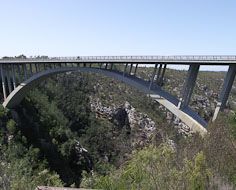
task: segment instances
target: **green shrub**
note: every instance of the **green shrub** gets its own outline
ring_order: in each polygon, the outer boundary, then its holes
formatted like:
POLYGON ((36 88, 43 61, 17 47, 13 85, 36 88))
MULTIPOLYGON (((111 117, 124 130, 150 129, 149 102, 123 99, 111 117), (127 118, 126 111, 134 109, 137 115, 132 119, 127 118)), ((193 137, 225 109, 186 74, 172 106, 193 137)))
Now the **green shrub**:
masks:
POLYGON ((16 122, 12 119, 11 119, 7 122, 7 126, 6 124, 7 129, 10 134, 14 134, 16 131, 16 122))

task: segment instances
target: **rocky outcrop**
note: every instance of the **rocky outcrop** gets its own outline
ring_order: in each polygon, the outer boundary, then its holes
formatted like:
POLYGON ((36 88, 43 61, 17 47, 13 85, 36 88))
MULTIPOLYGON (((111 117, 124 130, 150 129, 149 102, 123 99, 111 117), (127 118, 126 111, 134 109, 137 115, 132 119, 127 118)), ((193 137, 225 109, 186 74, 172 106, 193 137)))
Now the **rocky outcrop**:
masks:
POLYGON ((133 147, 142 146, 149 142, 151 138, 154 133, 154 131, 157 127, 154 121, 145 114, 142 113, 137 111, 129 102, 125 102, 123 105, 117 106, 114 105, 109 107, 103 106, 99 99, 93 99, 92 97, 90 102, 92 111, 96 113, 96 117, 101 117, 109 119, 116 126, 120 129, 124 127, 125 127, 129 130, 131 135, 130 135, 133 147))

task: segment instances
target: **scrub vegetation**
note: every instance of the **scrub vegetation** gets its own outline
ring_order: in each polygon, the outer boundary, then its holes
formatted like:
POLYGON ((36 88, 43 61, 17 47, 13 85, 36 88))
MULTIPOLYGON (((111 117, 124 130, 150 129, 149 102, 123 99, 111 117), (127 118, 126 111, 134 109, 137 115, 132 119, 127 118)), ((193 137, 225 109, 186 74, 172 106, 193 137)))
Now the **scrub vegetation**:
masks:
MULTIPOLYGON (((35 189, 38 185, 81 187, 99 189, 161 189, 184 189, 188 190, 219 189, 233 189, 236 185, 236 116, 232 105, 231 111, 227 113, 222 113, 215 123, 210 123, 208 127, 208 134, 203 137, 198 134, 193 134, 187 137, 179 135, 174 127, 166 121, 166 116, 162 111, 159 105, 146 96, 134 89, 116 81, 97 75, 74 73, 68 73, 55 76, 43 82, 28 95, 16 109, 10 111, 0 106, 0 189, 9 190, 26 190, 35 189), (91 99, 98 99, 105 105, 120 105, 127 101, 140 112, 145 114, 155 122, 158 128, 154 130, 151 140, 143 145, 134 147, 132 140, 139 131, 131 130, 126 122, 121 126, 106 117, 98 117, 96 113, 91 110, 91 99)), ((184 75, 186 72, 167 70, 167 76, 171 77, 184 75)), ((200 73, 199 85, 206 81, 205 73, 200 73)), ((212 73, 206 73, 212 77, 222 77, 222 73, 212 73)), ((147 74, 148 68, 142 68, 143 75, 147 74)), ((166 88, 173 89, 167 79, 167 84, 166 88)), ((201 93, 201 88, 197 88, 195 94, 201 93)), ((209 86, 214 89, 219 87, 209 86)), ((182 81, 174 80, 178 83, 182 81)))

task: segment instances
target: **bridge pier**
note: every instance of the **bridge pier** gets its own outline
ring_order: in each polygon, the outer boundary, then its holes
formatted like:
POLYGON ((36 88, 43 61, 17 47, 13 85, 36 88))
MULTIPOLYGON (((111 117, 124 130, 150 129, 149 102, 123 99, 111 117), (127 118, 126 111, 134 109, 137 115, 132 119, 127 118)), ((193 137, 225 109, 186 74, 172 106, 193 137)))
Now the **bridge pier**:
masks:
POLYGON ((29 66, 30 64, 30 75, 32 76, 33 75, 32 64, 30 62, 29 66))
POLYGON ((133 66, 133 64, 131 64, 130 67, 129 74, 131 74, 133 66))
POLYGON ((12 88, 10 74, 10 70, 8 66, 7 65, 6 72, 7 76, 6 74, 7 79, 8 91, 9 95, 12 91, 12 88))
POLYGON ((217 105, 213 116, 212 121, 215 121, 219 112, 220 111, 224 109, 230 93, 235 78, 236 72, 236 65, 229 65, 229 68, 224 80, 223 86, 221 91, 217 105))
POLYGON ((126 71, 128 64, 129 63, 126 63, 124 68, 123 75, 124 78, 126 71))
POLYGON ((156 74, 158 64, 155 64, 154 70, 152 75, 149 87, 149 91, 151 89, 153 81, 154 81, 154 78, 156 74))
POLYGON ((1 73, 2 87, 3 91, 4 101, 5 101, 7 97, 6 92, 5 82, 5 78, 4 74, 5 72, 3 70, 3 65, 2 64, 0 65, 1 73))
POLYGON ((138 64, 136 64, 134 71, 134 76, 136 76, 137 71, 138 67, 138 64))
POLYGON ((100 70, 102 67, 102 63, 100 63, 99 66, 100 70))
POLYGON ((107 69, 108 65, 108 63, 105 64, 105 69, 107 69))
POLYGON ((15 70, 15 66, 13 64, 11 65, 12 73, 13 86, 14 90, 16 87, 16 83, 15 70))
POLYGON ((27 78, 27 71, 26 64, 24 64, 22 65, 24 74, 24 80, 28 79, 27 78))
POLYGON ((21 74, 20 65, 19 64, 15 65, 17 66, 17 72, 16 72, 18 80, 17 79, 18 83, 19 85, 21 81, 22 76, 21 78, 21 74))
POLYGON ((113 70, 114 64, 115 63, 111 63, 110 71, 111 70, 113 70))
POLYGON ((164 66, 162 70, 161 75, 158 80, 158 83, 161 87, 163 84, 163 82, 166 69, 167 65, 168 64, 164 64, 164 66))
POLYGON ((182 97, 181 97, 179 102, 178 104, 178 108, 180 109, 188 106, 193 92, 193 90, 195 86, 198 73, 200 66, 199 64, 191 64, 189 67, 189 68, 186 79, 185 80, 183 89, 182 93, 182 97))
POLYGON ((38 70, 38 66, 35 62, 34 67, 35 65, 35 71, 37 74, 38 70))
POLYGON ((159 66, 157 75, 156 80, 157 85, 159 85, 159 80, 161 73, 162 68, 162 64, 159 65, 159 66))
POLYGON ((138 64, 136 64, 134 74, 134 76, 136 76, 137 68, 138 68, 138 64))

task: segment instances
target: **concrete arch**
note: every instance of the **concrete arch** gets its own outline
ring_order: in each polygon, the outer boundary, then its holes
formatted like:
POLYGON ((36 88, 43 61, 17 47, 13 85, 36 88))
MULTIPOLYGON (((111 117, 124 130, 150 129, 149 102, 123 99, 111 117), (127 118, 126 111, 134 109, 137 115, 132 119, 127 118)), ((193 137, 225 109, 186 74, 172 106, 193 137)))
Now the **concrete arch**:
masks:
POLYGON ((34 88, 36 84, 50 76, 60 73, 72 71, 99 73, 109 77, 115 78, 116 80, 121 81, 145 93, 151 97, 169 110, 194 131, 197 131, 203 134, 207 133, 205 127, 207 123, 197 114, 189 108, 182 110, 178 108, 178 99, 177 99, 168 93, 164 91, 158 86, 155 83, 150 90, 149 86, 149 82, 143 80, 131 75, 126 75, 124 76, 122 72, 112 70, 100 69, 96 68, 78 67, 67 67, 61 68, 51 69, 35 74, 27 80, 23 82, 12 91, 7 98, 3 103, 3 106, 9 108, 13 108, 20 103, 30 89, 34 88))

